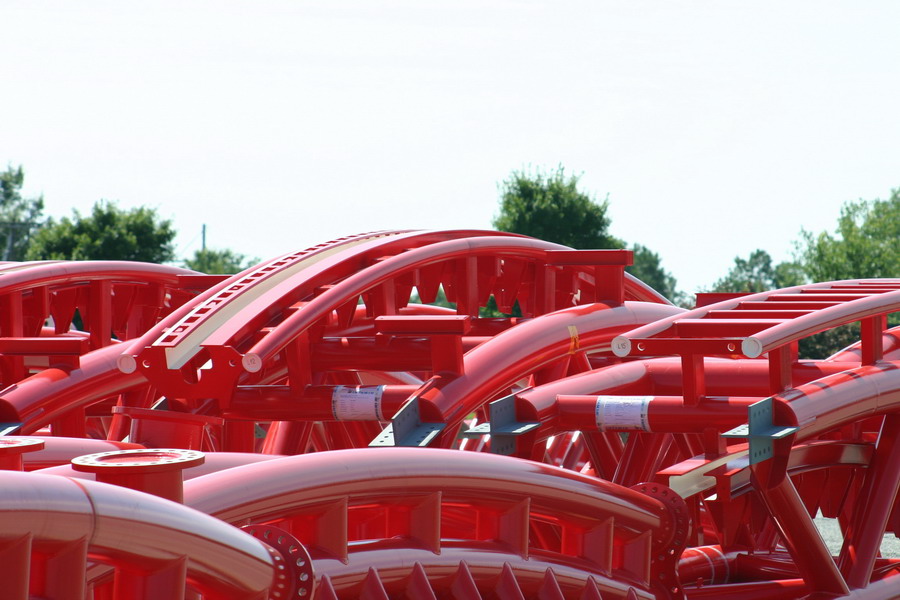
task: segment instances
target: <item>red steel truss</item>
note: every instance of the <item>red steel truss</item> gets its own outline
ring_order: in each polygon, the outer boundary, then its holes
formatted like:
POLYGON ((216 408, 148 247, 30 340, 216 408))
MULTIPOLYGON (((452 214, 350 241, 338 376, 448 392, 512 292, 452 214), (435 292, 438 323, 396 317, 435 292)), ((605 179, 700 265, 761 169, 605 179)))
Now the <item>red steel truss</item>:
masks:
POLYGON ((701 295, 693 311, 674 307, 651 288, 623 272, 632 255, 624 250, 578 250, 497 231, 379 231, 343 238, 259 264, 233 277, 209 276, 175 268, 119 262, 5 264, 0 271, 0 597, 13 600, 388 599, 795 599, 900 597, 900 558, 882 552, 882 537, 900 532, 900 329, 888 329, 888 316, 900 311, 900 279, 825 282, 751 295, 701 295), (855 323, 860 341, 830 357, 799 359, 798 344, 805 338, 855 323), (817 515, 835 519, 842 542, 829 545, 819 533, 817 515), (443 292, 449 306, 433 305, 443 292))

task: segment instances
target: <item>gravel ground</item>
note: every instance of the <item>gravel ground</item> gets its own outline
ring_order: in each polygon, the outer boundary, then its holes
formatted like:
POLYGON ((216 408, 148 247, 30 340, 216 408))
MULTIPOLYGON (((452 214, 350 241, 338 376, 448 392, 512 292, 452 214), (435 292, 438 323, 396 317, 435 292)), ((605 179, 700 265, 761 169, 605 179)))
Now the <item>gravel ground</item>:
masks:
MULTIPOLYGON (((826 544, 834 556, 839 553, 843 539, 836 519, 831 519, 822 517, 818 517, 815 522, 826 544)), ((886 534, 883 539, 881 547, 882 555, 889 558, 900 558, 900 540, 892 534, 886 534)))

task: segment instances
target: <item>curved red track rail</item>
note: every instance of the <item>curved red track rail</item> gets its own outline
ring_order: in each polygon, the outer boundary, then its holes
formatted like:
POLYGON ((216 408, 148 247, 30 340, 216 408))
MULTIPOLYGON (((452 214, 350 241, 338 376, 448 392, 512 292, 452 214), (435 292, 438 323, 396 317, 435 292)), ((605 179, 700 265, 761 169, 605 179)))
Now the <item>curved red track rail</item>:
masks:
POLYGON ((674 582, 674 562, 651 564, 650 554, 671 545, 678 525, 662 502, 648 495, 544 465, 502 457, 438 450, 426 452, 401 448, 377 451, 353 450, 306 455, 254 464, 193 479, 185 484, 185 504, 231 523, 274 523, 292 532, 309 550, 322 581, 319 587, 332 590, 340 598, 359 597, 373 569, 378 583, 391 595, 404 590, 418 569, 424 586, 458 572, 463 563, 475 586, 484 594, 508 570, 511 586, 530 590, 542 586, 548 569, 564 594, 578 593, 595 584, 606 598, 679 596, 678 592, 659 587, 659 581, 674 582), (260 483, 235 495, 236 482, 250 480, 260 483), (400 550, 410 560, 403 566, 389 567, 400 550))

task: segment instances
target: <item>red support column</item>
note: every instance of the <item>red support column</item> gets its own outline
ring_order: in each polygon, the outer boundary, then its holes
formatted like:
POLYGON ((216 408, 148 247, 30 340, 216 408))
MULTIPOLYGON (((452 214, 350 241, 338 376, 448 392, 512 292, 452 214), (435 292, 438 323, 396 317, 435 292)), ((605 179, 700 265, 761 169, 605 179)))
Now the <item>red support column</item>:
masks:
POLYGON ((766 484, 769 480, 765 471, 772 468, 772 459, 752 465, 755 487, 779 530, 782 538, 795 563, 800 574, 813 592, 841 595, 848 594, 848 587, 791 480, 789 476, 783 476, 778 483, 770 487, 766 484))
POLYGON ((24 471, 22 454, 37 451, 44 449, 45 442, 39 439, 19 437, 0 437, 0 470, 5 470, 24 471))
POLYGON ((204 454, 200 452, 180 449, 163 449, 143 450, 116 451, 87 455, 75 458, 71 462, 73 470, 95 474, 97 481, 129 488, 168 499, 179 503, 183 502, 183 480, 182 471, 187 468, 203 464, 205 460, 204 454))
POLYGON ((861 327, 860 331, 861 337, 861 363, 864 365, 874 364, 883 359, 883 334, 887 324, 886 315, 879 315, 865 319, 860 322, 861 327))

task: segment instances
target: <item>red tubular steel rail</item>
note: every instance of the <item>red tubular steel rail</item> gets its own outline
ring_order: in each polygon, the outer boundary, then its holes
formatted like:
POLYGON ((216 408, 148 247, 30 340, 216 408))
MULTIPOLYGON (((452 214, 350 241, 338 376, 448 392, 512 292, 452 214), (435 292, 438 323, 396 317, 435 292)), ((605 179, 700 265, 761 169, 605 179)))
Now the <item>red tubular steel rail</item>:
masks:
POLYGON ((560 310, 503 332, 466 354, 456 372, 448 369, 437 374, 412 395, 413 400, 402 409, 408 412, 417 411, 416 419, 422 424, 434 423, 446 427, 446 432, 422 443, 415 437, 397 440, 397 421, 409 418, 404 414, 395 415, 393 427, 375 441, 391 445, 452 445, 457 428, 466 416, 510 389, 517 381, 547 367, 556 366, 559 372, 551 374, 560 377, 579 367, 572 359, 585 353, 608 351, 610 340, 620 331, 631 328, 635 323, 651 321, 683 310, 668 305, 628 302, 620 306, 612 307, 599 303, 560 310))
MULTIPOLYGON (((894 327, 887 330, 883 333, 881 344, 884 360, 889 360, 893 361, 900 360, 900 327, 894 327)), ((845 362, 862 362, 862 343, 858 341, 827 358, 828 361, 845 362)))
MULTIPOLYGON (((639 460, 639 450, 646 440, 645 433, 688 434, 675 437, 686 458, 704 451, 701 436, 712 430, 718 434, 746 421, 747 405, 766 397, 769 389, 768 368, 765 361, 711 359, 705 367, 707 395, 694 406, 683 401, 681 362, 674 358, 658 358, 619 364, 575 375, 516 393, 514 402, 515 422, 540 424, 540 427, 516 436, 511 453, 520 457, 543 460, 547 438, 574 431, 583 432, 582 442, 590 453, 595 473, 611 481, 631 484, 647 479, 660 465, 639 460), (613 428, 603 414, 626 405, 640 410, 627 410, 631 420, 619 418, 613 428), (631 433, 628 451, 624 448, 616 431, 631 433)), ((845 370, 846 366, 815 361, 802 361, 794 365, 793 380, 795 385, 845 370)), ((657 461, 664 459, 658 450, 646 459, 657 461)))
MULTIPOLYGON (((764 500, 808 586, 822 593, 841 594, 850 589, 864 588, 879 575, 874 571, 884 530, 896 530, 896 517, 891 516, 900 481, 900 453, 897 449, 898 422, 897 413, 900 408, 900 366, 887 363, 863 366, 803 385, 773 397, 779 422, 795 424, 798 428, 786 445, 786 454, 769 461, 748 465, 746 445, 738 446, 725 455, 703 460, 693 459, 661 471, 658 479, 686 497, 715 488, 719 502, 746 490, 749 481, 764 500), (855 464, 864 468, 855 501, 844 500, 846 489, 831 489, 822 478, 816 478, 817 485, 804 487, 802 500, 784 471, 819 469, 824 467, 855 464), (836 502, 826 496, 832 490, 838 493, 838 503, 844 503, 847 517, 844 545, 835 566, 810 518, 821 505, 827 513, 826 502, 836 502), (802 443, 874 416, 885 416, 877 444, 824 442, 806 447, 802 443)), ((892 594, 900 593, 900 580, 896 581, 892 594)))
MULTIPOLYGON (((374 315, 391 315, 407 304, 413 286, 427 302, 443 283, 449 299, 457 301, 459 314, 477 315, 479 305, 484 305, 493 291, 501 307, 509 310, 517 298, 525 315, 540 314, 573 302, 575 292, 590 285, 592 294, 604 288, 587 278, 601 267, 551 264, 567 258, 565 247, 522 237, 483 232, 480 238, 464 231, 399 233, 301 254, 282 264, 262 266, 198 305, 178 322, 165 321, 131 346, 118 362, 124 373, 140 369, 165 393, 183 398, 216 398, 224 409, 229 404, 237 379, 253 384, 250 374, 264 372, 269 362, 286 357, 292 385, 306 385, 311 376, 300 358, 309 355, 309 344, 335 312, 340 323, 349 325, 361 297, 374 315), (557 270, 566 275, 557 287, 552 276, 557 270), (198 379, 197 368, 211 360, 198 379), (522 278, 526 272, 538 273, 542 277, 522 278), (507 262, 515 270, 498 271, 507 262), (480 270, 482 262, 494 269, 480 270), (555 251, 564 253, 554 260, 555 251)), ((626 277, 625 295, 630 299, 666 301, 635 279, 626 277)))
POLYGON ((99 349, 83 356, 78 369, 48 368, 15 385, 0 391, 0 421, 11 423, 21 423, 20 433, 28 435, 52 424, 55 435, 85 436, 85 408, 108 397, 128 392, 146 383, 146 379, 140 373, 122 374, 116 367, 116 361, 122 350, 116 345, 99 349))
MULTIPOLYGON (((9 600, 28 600, 32 598, 79 600, 89 598, 86 577, 88 561, 112 564, 116 569, 109 597, 134 600, 184 599, 187 586, 209 599, 230 600, 265 600, 278 581, 278 567, 284 560, 277 552, 250 536, 213 518, 190 509, 146 494, 102 484, 34 473, 1 472, 2 492, 0 500, 0 577, 3 582, 3 598, 9 600)), ((90 594, 95 597, 99 590, 95 589, 90 594)))

